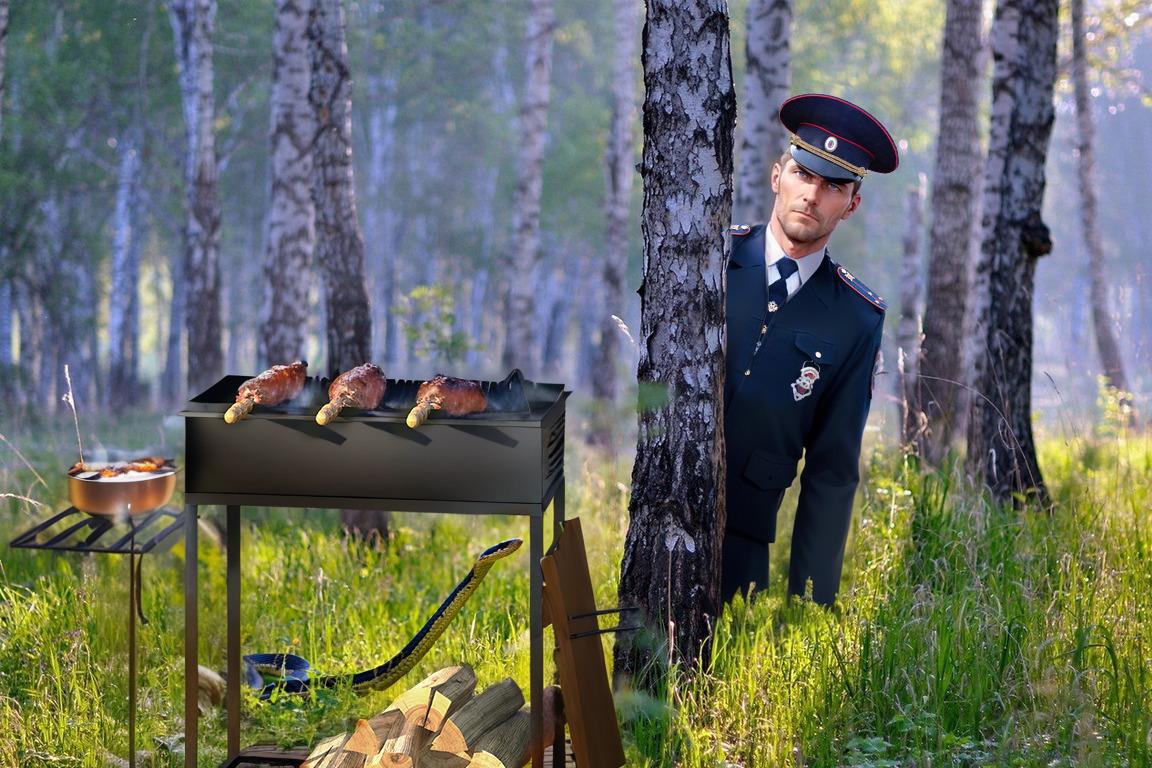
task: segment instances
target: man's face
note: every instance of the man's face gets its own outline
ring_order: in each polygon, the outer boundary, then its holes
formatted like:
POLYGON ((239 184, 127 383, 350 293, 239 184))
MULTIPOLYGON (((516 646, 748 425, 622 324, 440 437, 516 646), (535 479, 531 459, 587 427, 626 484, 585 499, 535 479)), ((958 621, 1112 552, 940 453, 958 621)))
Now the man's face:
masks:
POLYGON ((773 212, 774 223, 782 234, 796 246, 810 246, 814 249, 824 246, 839 222, 848 219, 859 205, 860 199, 851 182, 833 181, 812 173, 790 157, 783 167, 778 163, 774 165, 771 182, 776 195, 773 212))

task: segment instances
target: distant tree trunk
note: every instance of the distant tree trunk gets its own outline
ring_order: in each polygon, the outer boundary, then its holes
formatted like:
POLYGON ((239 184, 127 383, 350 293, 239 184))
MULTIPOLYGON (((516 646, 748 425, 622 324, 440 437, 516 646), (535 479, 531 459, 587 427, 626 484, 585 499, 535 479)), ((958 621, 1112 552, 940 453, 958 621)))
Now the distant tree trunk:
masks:
POLYGON ((508 297, 506 308, 506 338, 502 359, 504 368, 519 367, 531 376, 539 373, 541 332, 534 325, 536 310, 534 293, 540 269, 540 204, 543 181, 543 170, 550 92, 554 22, 553 0, 530 0, 527 22, 527 77, 519 119, 519 148, 517 162, 517 179, 512 208, 513 225, 511 264, 506 274, 508 297))
POLYGON ((1054 117, 1053 94, 1056 70, 1058 0, 999 0, 992 28, 994 70, 988 160, 985 172, 981 256, 976 272, 977 338, 984 342, 983 353, 976 356, 976 389, 969 426, 967 464, 968 472, 983 481, 1002 502, 1019 494, 1047 503, 1048 496, 1037 462, 1031 422, 1031 388, 1033 337, 1032 303, 1036 261, 1052 249, 1049 229, 1040 217, 1046 182, 1044 168, 1054 117))
POLYGON ((138 387, 139 295, 140 250, 139 245, 139 193, 141 178, 140 144, 138 131, 131 130, 118 144, 119 167, 114 219, 112 258, 111 293, 109 304, 109 386, 106 393, 106 404, 114 411, 135 407, 138 387))
POLYGON ((213 128, 215 121, 213 39, 217 0, 169 0, 169 14, 174 36, 186 131, 185 204, 186 213, 184 274, 182 282, 173 286, 173 293, 183 289, 188 355, 187 386, 192 393, 198 393, 217 380, 223 372, 223 358, 218 244, 221 214, 218 193, 218 171, 213 128))
POLYGON ((740 159, 733 210, 733 222, 751 222, 765 220, 770 209, 771 199, 769 180, 774 163, 787 146, 787 132, 777 118, 779 106, 789 95, 791 87, 791 67, 790 44, 793 15, 792 0, 749 0, 747 8, 745 96, 740 126, 741 140, 740 159))
POLYGON ((637 105, 635 65, 638 43, 640 2, 620 0, 614 4, 614 49, 610 124, 605 154, 607 189, 605 204, 607 227, 601 280, 604 303, 593 305, 598 313, 599 341, 594 350, 591 373, 592 396, 604 406, 595 414, 587 434, 590 443, 606 447, 612 443, 614 431, 609 417, 619 392, 617 371, 620 363, 620 333, 611 315, 624 316, 626 301, 624 286, 630 238, 630 207, 634 177, 635 156, 633 130, 637 105))
POLYGON ((626 540, 619 589, 620 605, 638 606, 650 636, 617 635, 615 673, 635 677, 639 686, 653 691, 665 659, 683 660, 688 671, 698 659, 708 666, 711 622, 719 615, 721 544, 726 521, 723 420, 724 352, 724 268, 729 249, 726 237, 731 214, 733 133, 736 106, 731 71, 726 0, 648 0, 642 57, 646 89, 643 116, 645 133, 642 169, 645 190, 642 217, 644 260, 638 377, 643 397, 626 540), (671 648, 658 648, 664 637, 671 648))
POLYGON ((8 28, 8 8, 9 0, 0 0, 0 140, 3 140, 3 125, 5 86, 6 86, 5 73, 6 51, 6 44, 8 28))
POLYGON ((902 244, 903 255, 900 282, 900 313, 896 335, 898 353, 899 389, 898 394, 901 411, 901 440, 904 450, 919 454, 923 427, 922 409, 918 394, 919 356, 922 327, 922 286, 921 249, 924 189, 925 178, 921 175, 919 184, 909 187, 906 200, 906 228, 902 244))
POLYGON ((161 401, 171 406, 181 402, 184 389, 184 364, 186 291, 181 288, 184 284, 185 260, 182 254, 172 253, 169 258, 169 267, 171 290, 168 330, 165 346, 165 365, 161 385, 161 401))
POLYGON ((309 99, 317 122, 312 193, 316 208, 316 263, 325 285, 328 360, 326 366, 313 371, 333 374, 348 370, 369 360, 371 351, 370 311, 364 273, 364 245, 356 207, 351 139, 351 81, 347 61, 344 15, 340 0, 316 0, 308 31, 312 66, 309 99))
MULTIPOLYGON (((14 282, 6 276, 0 281, 0 372, 11 381, 15 381, 10 377, 16 372, 8 369, 15 364, 13 345, 12 343, 14 330, 13 320, 15 312, 14 282)), ((0 401, 12 402, 8 398, 12 393, 8 392, 0 401)))
POLYGON ((968 383, 964 358, 966 305, 969 293, 969 275, 975 240, 979 177, 982 164, 979 121, 979 95, 986 56, 982 38, 982 0, 947 0, 941 69, 940 106, 935 164, 931 190, 932 223, 929 238, 927 294, 919 365, 921 377, 918 392, 922 410, 929 422, 922 453, 930 464, 940 464, 963 421, 963 405, 969 401, 963 386, 968 383))
MULTIPOLYGON (((364 244, 356 207, 351 138, 351 83, 345 34, 345 19, 340 0, 316 0, 307 29, 311 59, 311 83, 308 97, 316 122, 316 133, 312 188, 316 219, 316 263, 325 285, 326 329, 328 357, 326 368, 313 369, 315 373, 337 374, 369 361, 372 348, 370 310, 364 271, 364 244)), ((388 536, 390 512, 375 510, 341 510, 342 521, 348 530, 366 535, 388 536)))
MULTIPOLYGON (((1123 393, 1129 392, 1122 356, 1113 330, 1107 286, 1107 276, 1103 246, 1099 225, 1095 162, 1095 129, 1090 102, 1085 49, 1084 0, 1071 0, 1072 72, 1077 120, 1078 139, 1077 143, 1081 223, 1083 235, 1089 259, 1092 323, 1104 376, 1108 385, 1123 393)), ((1122 400, 1131 408, 1131 397, 1125 394, 1122 400)))
POLYGON ((258 357, 262 366, 287 363, 304 357, 310 311, 309 294, 313 274, 312 255, 315 238, 315 206, 312 198, 313 142, 316 136, 316 120, 308 100, 311 83, 311 59, 307 34, 313 0, 277 0, 273 52, 270 143, 271 147, 270 198, 266 227, 264 273, 265 298, 258 347, 258 357))

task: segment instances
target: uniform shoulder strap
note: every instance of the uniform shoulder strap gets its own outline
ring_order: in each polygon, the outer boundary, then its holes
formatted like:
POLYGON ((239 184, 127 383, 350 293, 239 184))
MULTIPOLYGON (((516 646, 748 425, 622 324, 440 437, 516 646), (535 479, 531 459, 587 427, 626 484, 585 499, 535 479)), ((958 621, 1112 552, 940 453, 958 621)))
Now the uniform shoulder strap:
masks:
POLYGON ((886 301, 879 295, 872 290, 842 265, 838 265, 832 262, 835 267, 836 275, 858 295, 879 311, 883 313, 887 307, 886 301))

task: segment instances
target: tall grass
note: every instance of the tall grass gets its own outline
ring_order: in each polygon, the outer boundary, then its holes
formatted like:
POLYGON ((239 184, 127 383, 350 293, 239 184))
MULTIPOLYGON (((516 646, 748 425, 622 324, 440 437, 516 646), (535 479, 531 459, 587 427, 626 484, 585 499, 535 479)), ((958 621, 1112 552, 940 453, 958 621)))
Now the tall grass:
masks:
MULTIPOLYGON (((1057 503, 1052 513, 1016 512, 991 506, 950 471, 925 475, 901 457, 874 451, 849 546, 842 599, 833 611, 783 597, 790 524, 783 520, 769 588, 747 603, 738 598, 716 621, 713 661, 705 670, 674 670, 660 696, 618 695, 630 766, 1152 766, 1152 534, 1148 529, 1152 475, 1152 441, 1116 431, 1080 438, 1043 440, 1041 462, 1057 503)), ((304 655, 324 673, 353 672, 376 664, 400 649, 486 546, 526 530, 519 519, 398 515, 395 538, 386 546, 345 538, 334 512, 322 510, 254 510, 244 513, 243 646, 246 651, 290 651, 304 655)), ((123 756, 127 747, 127 561, 119 558, 2 549, 0 556, 0 765, 104 766, 106 751, 123 756)), ((137 742, 153 752, 155 765, 181 765, 183 659, 182 543, 145 558, 144 611, 150 622, 140 629, 140 711, 137 742)), ((484 685, 509 675, 528 685, 527 548, 499 565, 407 682, 449 663, 471 662, 484 685)), ((614 605, 625 530, 629 467, 572 447, 568 459, 568 514, 581 516, 599 604, 614 605)), ((360 697, 340 689, 262 703, 249 696, 243 707, 244 740, 307 744, 383 707, 395 691, 360 697)), ((59 468, 71 463, 70 422, 5 434, 46 480, 41 484, 8 445, 0 445, 0 492, 25 494, 57 510, 66 504, 59 468)), ((200 549, 201 663, 222 669, 225 626, 224 554, 203 537, 200 549)), ((200 722, 201 765, 216 765, 225 757, 225 714, 216 709, 200 722)), ((144 417, 118 426, 101 422, 93 430, 119 445, 166 439, 156 424, 144 417)), ((6 540, 47 513, 9 497, 0 511, 0 538, 6 540)))

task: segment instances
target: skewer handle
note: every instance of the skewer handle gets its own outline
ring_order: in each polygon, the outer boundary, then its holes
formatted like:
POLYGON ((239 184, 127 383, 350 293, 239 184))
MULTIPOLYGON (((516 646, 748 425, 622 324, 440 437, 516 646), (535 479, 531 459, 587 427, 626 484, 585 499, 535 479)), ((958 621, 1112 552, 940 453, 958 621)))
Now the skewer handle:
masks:
POLYGON ((323 406, 317 414, 315 420, 320 425, 328 425, 333 419, 337 417, 342 409, 350 404, 347 398, 340 396, 323 406))
POLYGON ((406 422, 407 426, 414 429, 422 425, 427 419, 431 411, 435 407, 432 400, 431 399, 418 402, 416 406, 412 409, 407 417, 406 422))
POLYGON ((244 418, 253 408, 255 404, 255 398, 245 398, 233 404, 226 412, 224 416, 226 423, 232 424, 237 422, 244 418))

